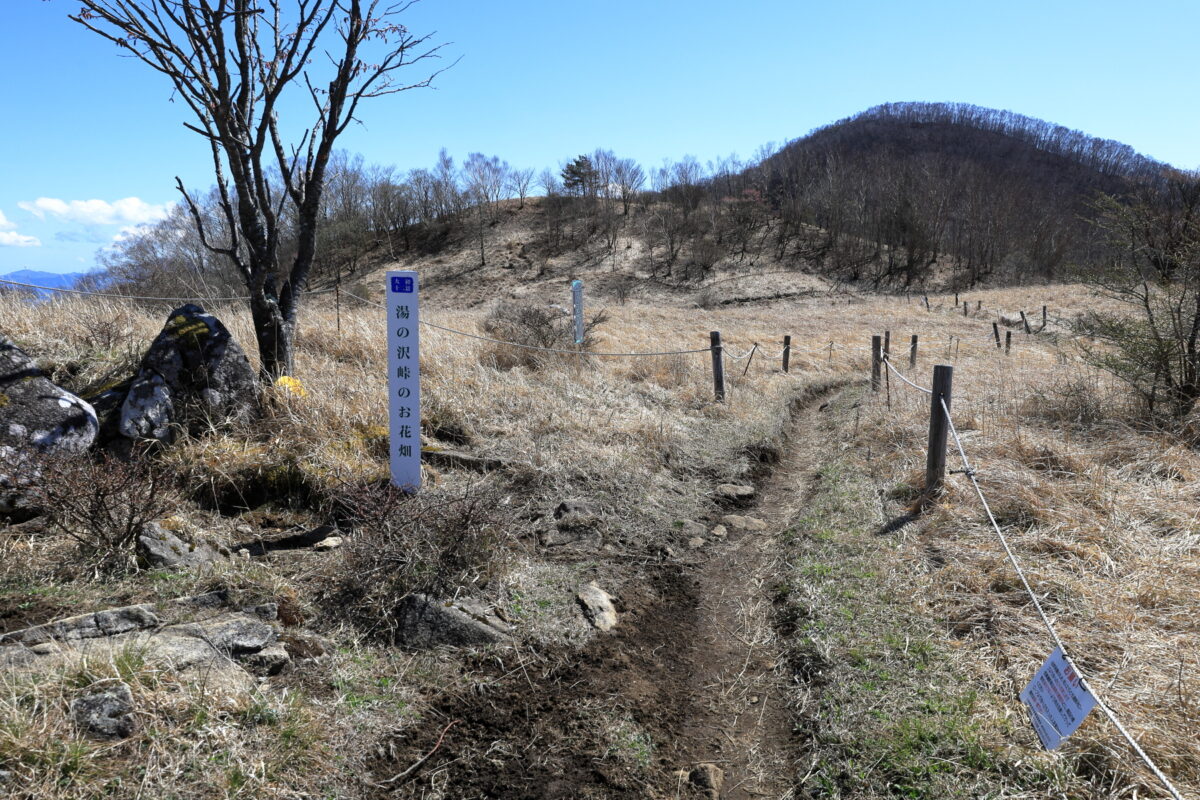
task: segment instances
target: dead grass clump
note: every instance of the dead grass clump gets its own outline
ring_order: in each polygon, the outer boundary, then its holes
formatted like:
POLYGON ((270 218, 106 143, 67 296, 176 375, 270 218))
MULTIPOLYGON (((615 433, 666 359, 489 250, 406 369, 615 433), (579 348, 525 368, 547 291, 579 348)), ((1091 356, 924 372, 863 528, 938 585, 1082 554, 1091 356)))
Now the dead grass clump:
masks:
POLYGON ((406 597, 417 592, 440 598, 460 593, 477 594, 504 573, 515 522, 514 509, 493 489, 476 487, 455 495, 407 494, 388 483, 346 486, 335 500, 333 512, 352 533, 337 560, 323 579, 325 599, 331 611, 372 635, 391 642, 396 636, 394 613, 406 597))
POLYGON ((583 342, 576 343, 573 317, 564 309, 554 306, 545 306, 527 302, 503 302, 496 305, 482 323, 483 328, 489 336, 521 347, 493 344, 490 351, 491 359, 498 369, 510 369, 517 366, 539 369, 573 356, 544 352, 532 348, 587 351, 595 345, 595 333, 609 318, 605 311, 598 312, 585 322, 583 342))
POLYGON ((1094 428, 1115 420, 1123 419, 1127 412, 1110 393, 1102 390, 1096 381, 1086 376, 1077 376, 1049 388, 1038 388, 1021 403, 1020 414, 1058 425, 1068 425, 1080 429, 1094 428))

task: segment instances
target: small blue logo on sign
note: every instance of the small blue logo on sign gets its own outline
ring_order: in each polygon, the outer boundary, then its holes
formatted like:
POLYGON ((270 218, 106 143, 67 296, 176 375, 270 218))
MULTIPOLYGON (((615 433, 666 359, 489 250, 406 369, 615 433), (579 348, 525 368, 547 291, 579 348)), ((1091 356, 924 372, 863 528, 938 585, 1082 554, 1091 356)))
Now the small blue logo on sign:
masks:
POLYGON ((391 277, 391 292, 396 293, 414 293, 414 280, 410 277, 391 277))

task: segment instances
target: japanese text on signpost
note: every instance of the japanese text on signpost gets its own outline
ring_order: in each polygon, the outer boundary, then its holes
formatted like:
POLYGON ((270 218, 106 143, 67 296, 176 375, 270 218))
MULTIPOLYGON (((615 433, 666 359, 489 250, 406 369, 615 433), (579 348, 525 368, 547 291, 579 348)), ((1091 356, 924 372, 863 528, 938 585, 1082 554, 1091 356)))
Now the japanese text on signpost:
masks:
POLYGON ((412 491, 419 489, 421 483, 420 458, 419 314, 417 273, 410 271, 392 271, 387 274, 387 305, 391 476, 394 485, 412 491))

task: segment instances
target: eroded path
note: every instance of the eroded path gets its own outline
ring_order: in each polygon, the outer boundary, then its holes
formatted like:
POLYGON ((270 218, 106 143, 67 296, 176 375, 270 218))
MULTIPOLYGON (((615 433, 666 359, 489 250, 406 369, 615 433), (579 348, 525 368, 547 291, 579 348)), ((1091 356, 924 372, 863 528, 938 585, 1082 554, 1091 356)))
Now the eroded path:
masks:
POLYGON ((812 422, 828 392, 798 402, 781 459, 767 470, 750 505, 724 511, 751 523, 738 527, 738 520, 714 519, 709 527, 725 522, 726 537, 709 535, 701 546, 640 567, 640 578, 624 585, 617 600, 622 619, 615 631, 597 636, 583 650, 554 657, 520 652, 478 666, 497 678, 444 696, 419 735, 407 740, 412 753, 423 752, 436 742, 439 726, 454 720, 456 744, 432 770, 440 777, 415 782, 402 794, 415 797, 518 798, 706 797, 733 800, 789 797, 796 778, 791 719, 784 691, 790 680, 773 626, 772 587, 782 536, 803 501, 812 455, 819 447, 812 422))

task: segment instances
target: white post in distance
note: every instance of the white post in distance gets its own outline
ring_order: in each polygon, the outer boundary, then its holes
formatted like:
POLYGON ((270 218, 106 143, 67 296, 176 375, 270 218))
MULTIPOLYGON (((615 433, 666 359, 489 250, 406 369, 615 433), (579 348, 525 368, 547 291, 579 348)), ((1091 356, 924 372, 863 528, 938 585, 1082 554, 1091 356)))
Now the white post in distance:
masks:
POLYGON ((418 277, 415 271, 388 271, 387 276, 387 302, 390 438, 390 461, 392 484, 411 493, 420 489, 421 481, 418 277))
POLYGON ((584 319, 583 296, 583 282, 577 279, 572 281, 572 291, 575 339, 575 344, 582 344, 584 339, 584 319))

